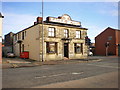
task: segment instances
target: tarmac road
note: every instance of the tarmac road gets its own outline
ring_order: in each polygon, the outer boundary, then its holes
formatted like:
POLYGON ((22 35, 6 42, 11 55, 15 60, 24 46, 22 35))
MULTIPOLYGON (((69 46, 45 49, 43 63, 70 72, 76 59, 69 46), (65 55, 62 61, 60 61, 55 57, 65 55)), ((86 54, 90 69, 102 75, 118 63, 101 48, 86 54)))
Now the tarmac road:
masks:
POLYGON ((54 87, 54 84, 64 83, 62 87, 66 88, 68 87, 69 89, 69 86, 75 88, 75 87, 79 88, 82 87, 83 89, 85 85, 79 86, 79 87, 74 85, 75 84, 71 84, 72 81, 77 84, 80 80, 84 80, 83 83, 84 85, 86 80, 85 78, 90 78, 89 83, 88 88, 91 87, 97 87, 97 88, 101 87, 101 86, 103 82, 104 81, 108 80, 108 82, 103 83, 106 84, 104 87, 104 89, 106 85, 107 88, 110 84, 110 88, 117 88, 118 86, 118 58, 116 57, 96 57, 102 60, 100 61, 95 62, 79 63, 64 64, 56 65, 47 65, 35 67, 30 67, 24 68, 26 67, 20 68, 15 68, 3 69, 3 77, 2 75, 3 83, 3 88, 23 88, 40 87, 38 88, 43 87, 47 85, 49 88, 49 85, 53 85, 54 87), (94 84, 90 84, 91 79, 92 81, 96 81, 92 83, 94 84), (93 77, 95 78, 99 77, 98 78, 98 79, 93 79, 93 77), (67 83, 69 83, 65 85, 67 86, 64 86, 66 82, 67 83), (101 77, 103 78, 99 79, 100 77, 101 77), (110 75, 109 76, 109 77, 106 76, 110 75), (77 80, 79 81, 76 81, 77 80))

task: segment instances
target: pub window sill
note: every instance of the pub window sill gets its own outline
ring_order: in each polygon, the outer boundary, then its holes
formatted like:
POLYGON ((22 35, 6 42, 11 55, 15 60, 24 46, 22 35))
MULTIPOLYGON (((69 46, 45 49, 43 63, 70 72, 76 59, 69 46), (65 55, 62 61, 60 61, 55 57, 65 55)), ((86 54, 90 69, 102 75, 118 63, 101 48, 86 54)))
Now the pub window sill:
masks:
POLYGON ((48 38, 57 38, 54 36, 48 36, 48 38))
POLYGON ((57 54, 54 52, 49 52, 46 54, 57 54))
POLYGON ((75 54, 82 54, 82 52, 75 52, 75 54))

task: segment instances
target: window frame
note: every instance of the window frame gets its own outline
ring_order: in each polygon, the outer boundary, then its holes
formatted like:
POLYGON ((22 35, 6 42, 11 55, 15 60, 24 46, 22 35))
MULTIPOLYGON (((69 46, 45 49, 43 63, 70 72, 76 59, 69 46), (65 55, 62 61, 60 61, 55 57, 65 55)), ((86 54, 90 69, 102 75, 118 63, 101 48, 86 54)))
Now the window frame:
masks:
POLYGON ((77 30, 76 31, 76 37, 77 39, 81 39, 81 31, 77 30), (77 33, 78 32, 80 33, 77 33))
POLYGON ((21 39, 21 33, 18 33, 18 40, 21 39))
POLYGON ((49 54, 53 54, 57 53, 57 42, 46 42, 46 53, 49 54), (52 48, 50 44, 54 44, 54 51, 51 51, 51 47, 52 48))
POLYGON ((22 34, 22 40, 24 40, 25 36, 23 31, 22 34))
POLYGON ((82 53, 83 55, 83 43, 74 43, 74 53, 77 54, 81 54, 82 53), (78 53, 77 48, 78 47, 77 44, 79 44, 79 49, 80 49, 78 53))
POLYGON ((69 30, 68 29, 64 29, 64 38, 69 38, 69 30))
POLYGON ((49 27, 48 30, 48 37, 55 37, 56 36, 55 32, 56 34, 55 30, 56 31, 55 27, 49 27), (51 28, 51 32, 50 30, 51 28), (55 31, 52 31, 53 30, 55 31), (52 36, 52 34, 53 34, 53 35, 52 36))

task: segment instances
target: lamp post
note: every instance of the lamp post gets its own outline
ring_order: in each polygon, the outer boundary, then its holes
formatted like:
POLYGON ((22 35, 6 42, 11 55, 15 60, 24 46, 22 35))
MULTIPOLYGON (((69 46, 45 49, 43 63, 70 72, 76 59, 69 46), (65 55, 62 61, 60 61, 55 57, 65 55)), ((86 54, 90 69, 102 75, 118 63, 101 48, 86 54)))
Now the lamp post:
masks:
POLYGON ((105 43, 106 51, 106 56, 108 56, 108 52, 109 42, 107 42, 105 43))
POLYGON ((42 1, 42 63, 44 60, 44 36, 43 23, 43 0, 42 1))

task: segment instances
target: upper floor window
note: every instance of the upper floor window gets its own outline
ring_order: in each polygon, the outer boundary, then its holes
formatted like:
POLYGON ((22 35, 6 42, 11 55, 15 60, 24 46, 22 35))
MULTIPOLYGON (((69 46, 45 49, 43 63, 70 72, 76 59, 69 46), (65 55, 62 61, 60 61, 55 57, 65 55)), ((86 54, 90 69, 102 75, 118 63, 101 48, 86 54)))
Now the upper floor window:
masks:
POLYGON ((21 39, 21 33, 18 33, 18 39, 21 39))
POLYGON ((48 36, 53 37, 55 37, 55 28, 51 27, 49 27, 48 30, 48 36))
POLYGON ((24 40, 24 32, 22 32, 22 40, 24 40))
POLYGON ((15 37, 15 42, 17 39, 17 34, 13 37, 15 37))
POLYGON ((109 35, 108 40, 112 40, 112 36, 110 36, 109 35))
POLYGON ((64 32, 64 37, 67 38, 69 37, 69 33, 67 29, 65 29, 64 32))
POLYGON ((25 37, 26 35, 26 30, 25 32, 25 37))
POLYGON ((81 38, 81 31, 76 31, 76 38, 81 38))

